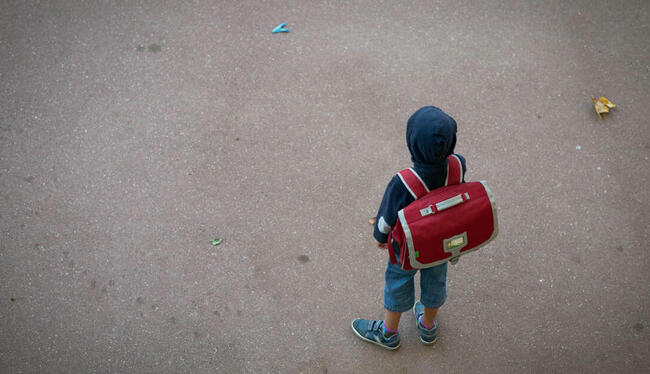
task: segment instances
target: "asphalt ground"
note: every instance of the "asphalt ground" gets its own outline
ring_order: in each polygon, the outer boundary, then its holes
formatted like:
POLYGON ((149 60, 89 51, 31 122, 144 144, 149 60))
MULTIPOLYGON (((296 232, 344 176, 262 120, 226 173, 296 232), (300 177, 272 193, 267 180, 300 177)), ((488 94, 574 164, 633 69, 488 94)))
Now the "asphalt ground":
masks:
POLYGON ((646 1, 320 1, 0 1, 0 373, 641 373, 650 367, 649 186, 650 3, 646 1), (433 348, 420 345, 412 315, 402 317, 402 348, 392 353, 357 339, 349 328, 352 318, 381 318, 386 253, 376 249, 367 220, 375 214, 388 179, 410 162, 404 136, 407 117, 423 105, 438 105, 459 123, 457 151, 468 159, 468 180, 486 180, 497 198, 500 236, 480 252, 463 257, 448 273, 448 300, 439 313, 440 339, 433 348), (590 96, 605 96, 618 106, 601 119, 595 114, 590 96), (271 34, 272 28, 286 22, 290 33, 271 34), (217 247, 209 243, 215 236, 224 239, 217 247))

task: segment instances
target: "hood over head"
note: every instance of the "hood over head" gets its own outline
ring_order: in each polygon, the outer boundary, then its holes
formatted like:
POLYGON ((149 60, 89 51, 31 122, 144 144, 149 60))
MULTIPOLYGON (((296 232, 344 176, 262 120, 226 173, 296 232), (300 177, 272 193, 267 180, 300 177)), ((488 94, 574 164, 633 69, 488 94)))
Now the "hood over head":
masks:
POLYGON ((433 166, 439 166, 444 163, 447 157, 453 153, 456 142, 457 125, 455 120, 438 108, 432 106, 429 106, 418 109, 409 119, 407 123, 406 140, 411 156, 412 161, 416 167, 425 168, 433 166))

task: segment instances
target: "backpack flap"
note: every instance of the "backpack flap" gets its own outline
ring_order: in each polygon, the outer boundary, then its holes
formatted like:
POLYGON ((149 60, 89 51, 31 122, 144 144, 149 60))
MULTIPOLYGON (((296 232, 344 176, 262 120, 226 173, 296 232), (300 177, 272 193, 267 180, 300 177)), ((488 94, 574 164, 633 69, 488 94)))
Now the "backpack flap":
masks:
POLYGON ((413 268, 419 269, 435 266, 450 260, 456 261, 459 256, 466 253, 477 249, 491 241, 498 234, 498 228, 495 204, 491 193, 484 182, 469 182, 439 188, 401 210, 398 215, 405 237, 404 246, 408 253, 409 263, 413 268))

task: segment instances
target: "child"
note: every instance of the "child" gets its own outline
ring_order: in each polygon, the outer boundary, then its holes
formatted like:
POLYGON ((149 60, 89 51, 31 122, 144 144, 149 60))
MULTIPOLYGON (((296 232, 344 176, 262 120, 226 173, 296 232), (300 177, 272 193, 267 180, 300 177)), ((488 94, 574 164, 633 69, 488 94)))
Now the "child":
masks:
MULTIPOLYGON (((392 265, 389 260, 385 275, 384 300, 385 320, 373 320, 355 319, 352 323, 353 332, 363 340, 376 344, 390 350, 397 350, 400 345, 398 326, 401 314, 412 307, 422 343, 426 345, 432 345, 437 339, 438 325, 435 319, 439 307, 444 303, 446 296, 446 283, 447 263, 433 267, 420 270, 421 301, 414 301, 414 276, 418 270, 402 270, 400 264, 392 265)), ((407 145, 411 154, 413 168, 430 190, 443 186, 445 182, 447 165, 446 158, 453 153, 456 141, 457 126, 455 120, 436 107, 428 106, 418 110, 408 119, 406 133, 407 145)), ((405 207, 415 200, 399 177, 395 175, 389 183, 383 197, 374 227, 374 236, 380 249, 394 250, 399 262, 399 248, 393 243, 386 243, 388 234, 397 221, 398 211, 405 207)), ((465 158, 459 156, 464 170, 466 170, 465 158)))

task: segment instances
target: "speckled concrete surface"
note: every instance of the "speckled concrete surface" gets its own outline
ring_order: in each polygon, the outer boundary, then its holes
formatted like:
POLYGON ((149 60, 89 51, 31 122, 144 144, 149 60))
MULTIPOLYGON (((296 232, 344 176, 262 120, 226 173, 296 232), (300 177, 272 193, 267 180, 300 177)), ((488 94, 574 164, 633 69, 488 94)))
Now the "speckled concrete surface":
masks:
POLYGON ((102 1, 0 2, 0 373, 473 373, 638 373, 650 367, 649 184, 650 4, 646 1, 487 1, 408 1, 309 2, 288 0, 256 2, 102 1), (449 297, 440 314, 441 338, 433 348, 420 345, 411 315, 402 318, 402 348, 393 354, 358 340, 348 328, 351 318, 380 318, 385 254, 375 249, 367 219, 374 214, 389 177, 409 162, 403 134, 406 120, 418 107, 432 104, 442 107, 459 121, 458 152, 468 157, 470 179, 487 179, 498 200, 501 230, 498 240, 478 254, 467 256, 449 272, 449 297), (591 106, 591 95, 604 95, 619 106, 601 121, 591 106), (292 32, 272 35, 271 29, 284 21, 292 32), (225 239, 219 247, 208 244, 215 235, 225 239))

